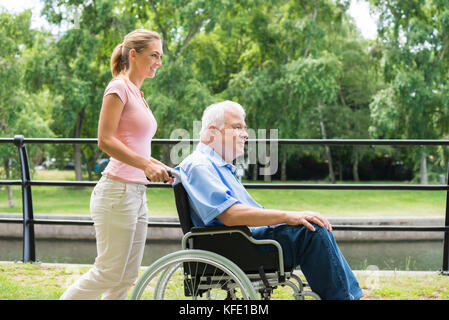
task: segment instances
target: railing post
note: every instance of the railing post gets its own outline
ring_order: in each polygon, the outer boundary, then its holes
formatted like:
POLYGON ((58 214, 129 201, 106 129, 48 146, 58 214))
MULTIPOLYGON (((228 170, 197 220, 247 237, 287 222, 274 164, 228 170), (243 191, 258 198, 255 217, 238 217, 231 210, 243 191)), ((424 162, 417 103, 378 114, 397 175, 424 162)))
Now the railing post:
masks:
MULTIPOLYGON (((444 234, 443 247, 443 263, 442 267, 441 274, 448 275, 449 275, 449 232, 445 230, 444 234)), ((445 222, 445 227, 449 227, 449 190, 447 191, 446 192, 446 203, 445 222)), ((449 187, 449 162, 448 164, 447 184, 449 187)))
POLYGON ((22 192, 22 201, 23 223, 23 263, 30 262, 37 262, 35 252, 35 239, 33 219, 34 219, 31 187, 30 182, 31 180, 29 163, 23 135, 14 135, 14 144, 18 147, 21 168, 22 192))

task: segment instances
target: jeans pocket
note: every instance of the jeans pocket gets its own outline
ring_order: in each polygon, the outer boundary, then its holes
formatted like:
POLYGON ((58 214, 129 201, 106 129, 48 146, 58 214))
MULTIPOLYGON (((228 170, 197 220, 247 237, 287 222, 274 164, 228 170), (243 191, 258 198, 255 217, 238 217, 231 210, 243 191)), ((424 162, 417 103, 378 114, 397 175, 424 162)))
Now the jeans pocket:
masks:
POLYGON ((100 181, 94 188, 91 195, 91 206, 90 204, 91 213, 97 211, 110 210, 116 206, 122 201, 125 196, 126 192, 126 184, 120 182, 107 180, 105 181, 100 181))

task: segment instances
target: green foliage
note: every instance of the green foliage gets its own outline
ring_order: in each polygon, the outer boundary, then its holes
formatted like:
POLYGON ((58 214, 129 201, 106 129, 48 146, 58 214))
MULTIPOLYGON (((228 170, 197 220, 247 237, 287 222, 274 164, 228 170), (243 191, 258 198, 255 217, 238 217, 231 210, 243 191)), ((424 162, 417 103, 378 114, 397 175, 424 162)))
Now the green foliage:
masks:
MULTIPOLYGON (((52 121, 50 115, 53 103, 48 90, 36 91, 28 91, 26 85, 26 66, 35 45, 39 40, 39 36, 35 31, 30 30, 31 12, 28 10, 16 15, 0 11, 0 102, 0 137, 11 137, 17 134, 21 134, 30 137, 53 137, 50 127, 52 121)), ((17 176, 19 167, 10 165, 17 157, 17 151, 9 146, 0 144, 0 151, 1 175, 8 178, 17 176)), ((29 146, 28 151, 30 160, 45 153, 45 147, 39 146, 29 146)))
MULTIPOLYGON (((109 63, 111 52, 127 33, 136 28, 157 30, 163 37, 164 62, 155 78, 144 82, 142 89, 158 122, 157 138, 169 138, 175 129, 183 128, 192 133, 193 123, 200 120, 203 109, 212 102, 228 98, 237 101, 246 108, 248 127, 255 129, 279 129, 279 138, 384 138, 429 139, 447 137, 449 90, 448 72, 449 30, 449 12, 446 1, 438 0, 428 1, 370 0, 373 11, 379 14, 379 39, 373 42, 362 38, 347 13, 349 1, 316 0, 312 1, 276 1, 242 0, 235 1, 131 0, 45 0, 42 14, 52 24, 64 26, 67 30, 57 35, 30 29, 31 11, 25 11, 15 16, 2 11, 0 23, 0 97, 4 103, 0 106, 0 133, 7 137, 19 132, 28 136, 96 137, 98 118, 104 89, 111 78, 109 63)), ((82 179, 81 168, 92 179, 96 158, 105 156, 93 144, 79 147, 45 148, 58 158, 74 158, 78 169, 76 178, 82 179)), ((356 166, 363 157, 367 161, 376 156, 369 148, 331 148, 338 162, 356 166)), ((290 149, 282 155, 294 160, 307 153, 321 161, 331 161, 331 152, 290 149)), ((168 163, 168 147, 153 147, 153 155, 168 163)), ((437 163, 444 163, 449 157, 448 151, 427 149, 439 157, 437 163)), ((418 152, 407 156, 409 166, 415 166, 421 156, 418 152)), ((391 147, 387 153, 400 154, 391 147)))
MULTIPOLYGON (((408 139, 433 139, 446 137, 448 111, 446 101, 448 67, 446 50, 448 41, 446 31, 448 26, 447 21, 447 11, 440 1, 428 1, 416 0, 407 2, 399 1, 375 0, 371 1, 380 14, 379 24, 380 38, 385 44, 384 57, 384 68, 385 88, 377 92, 374 96, 370 106, 371 110, 372 124, 370 131, 373 137, 408 139)), ((420 175, 425 183, 426 164, 423 160, 431 149, 427 148, 408 157, 414 167, 419 168, 416 164, 420 159, 420 175)))

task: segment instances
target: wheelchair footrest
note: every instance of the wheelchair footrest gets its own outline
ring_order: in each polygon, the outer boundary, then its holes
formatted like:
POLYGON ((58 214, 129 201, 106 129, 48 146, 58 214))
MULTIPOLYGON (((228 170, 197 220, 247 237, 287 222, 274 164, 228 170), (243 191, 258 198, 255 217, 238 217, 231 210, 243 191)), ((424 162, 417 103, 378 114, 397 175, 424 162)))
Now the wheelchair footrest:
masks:
POLYGON ((260 266, 259 269, 259 274, 264 285, 264 287, 260 289, 259 288, 259 293, 260 293, 263 299, 268 300, 270 297, 273 291, 273 287, 271 287, 265 273, 263 266, 260 266))

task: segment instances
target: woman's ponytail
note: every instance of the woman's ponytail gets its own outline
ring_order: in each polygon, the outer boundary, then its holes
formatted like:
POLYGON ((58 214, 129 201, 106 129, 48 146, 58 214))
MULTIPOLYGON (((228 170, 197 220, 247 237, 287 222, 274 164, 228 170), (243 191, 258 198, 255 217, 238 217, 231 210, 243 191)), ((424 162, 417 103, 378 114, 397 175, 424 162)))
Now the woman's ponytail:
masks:
POLYGON ((110 63, 111 72, 113 77, 117 77, 120 73, 126 69, 126 67, 123 62, 122 56, 122 52, 123 44, 118 44, 113 51, 111 58, 110 63))

